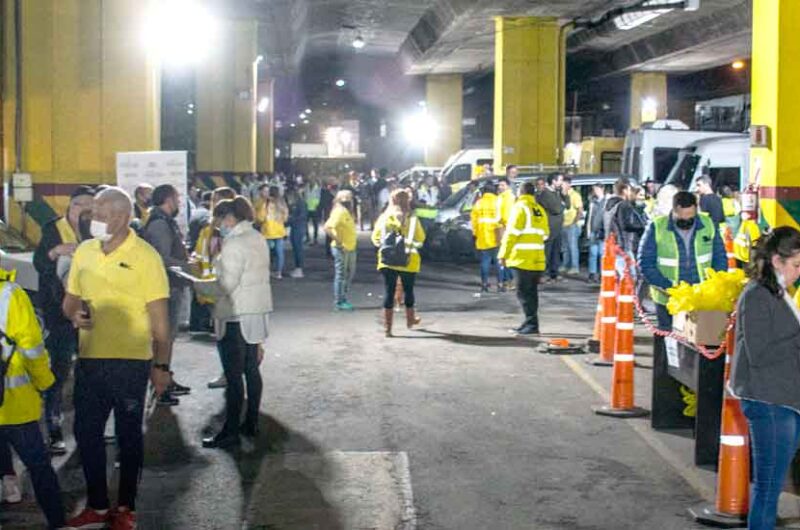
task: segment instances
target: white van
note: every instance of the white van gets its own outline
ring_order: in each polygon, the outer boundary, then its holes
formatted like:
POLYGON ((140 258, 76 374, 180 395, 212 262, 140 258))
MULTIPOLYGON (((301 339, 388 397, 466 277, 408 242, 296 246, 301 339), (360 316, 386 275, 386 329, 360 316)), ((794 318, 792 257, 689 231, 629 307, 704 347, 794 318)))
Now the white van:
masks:
POLYGON ((665 182, 678 159, 680 150, 696 141, 709 138, 732 137, 740 136, 740 133, 731 133, 690 130, 687 125, 678 120, 658 120, 639 129, 633 129, 628 132, 625 139, 622 164, 622 173, 635 177, 637 181, 643 183, 651 180, 661 185, 665 182))
POLYGON ((441 176, 443 182, 451 186, 458 183, 468 182, 473 179, 482 176, 483 166, 486 164, 493 165, 494 154, 491 148, 484 149, 467 149, 459 151, 449 158, 442 169, 441 176))
POLYGON ((749 161, 750 138, 748 134, 740 134, 733 136, 718 137, 699 140, 692 143, 680 150, 678 160, 668 176, 666 183, 676 185, 679 189, 695 191, 697 179, 704 175, 710 177, 715 190, 720 190, 723 186, 727 186, 734 190, 742 190, 749 177, 749 161))

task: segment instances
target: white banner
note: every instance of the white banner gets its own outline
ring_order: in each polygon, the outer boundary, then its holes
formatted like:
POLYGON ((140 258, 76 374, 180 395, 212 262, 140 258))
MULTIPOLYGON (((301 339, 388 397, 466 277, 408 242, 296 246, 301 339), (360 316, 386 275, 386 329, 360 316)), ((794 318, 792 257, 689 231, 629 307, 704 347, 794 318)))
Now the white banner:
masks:
POLYGON ((154 187, 164 184, 170 184, 179 191, 181 212, 176 220, 185 236, 188 228, 188 205, 186 197, 187 189, 187 151, 150 151, 148 152, 117 152, 117 185, 129 193, 134 199, 134 190, 139 184, 146 183, 154 187))

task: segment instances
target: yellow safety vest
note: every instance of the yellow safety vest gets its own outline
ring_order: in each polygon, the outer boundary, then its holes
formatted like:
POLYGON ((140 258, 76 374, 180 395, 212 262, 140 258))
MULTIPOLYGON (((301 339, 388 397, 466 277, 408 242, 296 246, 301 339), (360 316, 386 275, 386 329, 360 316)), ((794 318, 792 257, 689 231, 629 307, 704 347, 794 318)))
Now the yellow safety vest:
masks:
POLYGON ((760 229, 756 221, 749 219, 743 221, 734 240, 734 254, 737 259, 744 263, 749 263, 750 259, 750 250, 753 244, 757 242, 761 235, 760 229))
POLYGON ((421 259, 419 251, 423 246, 425 239, 425 232, 416 216, 407 216, 402 225, 397 217, 388 213, 384 213, 379 218, 375 225, 372 235, 372 241, 375 247, 380 247, 382 241, 385 233, 389 230, 399 231, 403 236, 407 246, 407 250, 410 255, 408 263, 406 267, 385 265, 382 261, 380 252, 378 252, 378 270, 386 268, 402 272, 407 272, 418 273, 421 268, 421 259))
MULTIPOLYGON (((671 216, 660 216, 653 219, 657 249, 657 267, 664 277, 675 285, 679 282, 680 268, 680 258, 678 236, 668 228, 671 216)), ((713 255, 713 243, 715 235, 715 228, 712 220, 707 214, 701 213, 697 215, 701 223, 694 236, 694 250, 696 265, 700 281, 705 280, 705 269, 711 266, 713 255)), ((656 304, 667 305, 669 297, 663 290, 651 286, 650 291, 651 297, 656 304)))
POLYGON ((49 357, 43 342, 42 333, 32 305, 25 291, 12 281, 13 276, 2 270, 0 274, 0 328, 15 345, 4 339, 0 340, 0 349, 4 360, 10 360, 4 382, 4 394, 3 403, 0 407, 0 425, 18 425, 38 421, 41 416, 42 403, 40 393, 50 387, 55 379, 49 365, 49 357))
POLYGON ((531 195, 523 195, 517 201, 512 209, 510 220, 503 237, 498 254, 498 258, 506 260, 507 267, 531 271, 544 271, 546 262, 545 255, 545 241, 549 233, 549 226, 547 216, 545 212, 531 195))
POLYGON ((476 250, 483 250, 496 248, 498 244, 497 232, 501 225, 501 220, 499 208, 498 196, 492 193, 484 193, 474 206, 470 214, 473 233, 476 239, 476 250))
POLYGON ((511 190, 507 190, 498 196, 499 208, 500 212, 501 222, 504 226, 508 225, 511 215, 511 211, 514 205, 516 199, 513 192, 511 190))

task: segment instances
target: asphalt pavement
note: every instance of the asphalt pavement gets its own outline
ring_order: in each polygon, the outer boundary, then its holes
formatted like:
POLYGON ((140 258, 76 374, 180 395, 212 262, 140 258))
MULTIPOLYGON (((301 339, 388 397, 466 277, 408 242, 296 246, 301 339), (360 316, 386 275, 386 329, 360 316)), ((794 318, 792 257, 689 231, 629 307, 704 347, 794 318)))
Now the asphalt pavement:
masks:
MULTIPOLYGON (((395 323, 396 338, 385 339, 380 324, 382 280, 374 269, 374 252, 362 240, 351 313, 332 311, 332 267, 319 246, 308 248, 306 278, 273 281, 275 307, 266 357, 261 367, 265 382, 258 438, 230 451, 202 449, 201 438, 221 426, 224 391, 205 388, 221 369, 211 337, 181 335, 173 360, 177 379, 194 389, 175 409, 156 409, 147 419, 146 458, 138 506, 140 528, 150 529, 389 530, 570 530, 645 529, 672 530, 695 528, 685 509, 708 495, 709 472, 698 477, 669 455, 690 460, 686 443, 662 444, 648 435, 643 420, 621 420, 594 416, 591 406, 602 402, 602 390, 610 370, 584 367, 583 356, 564 358, 536 353, 538 343, 551 337, 566 337, 579 342, 591 333, 598 288, 574 279, 541 290, 542 339, 517 338, 507 330, 520 322, 521 314, 514 293, 478 295, 477 264, 425 263, 417 285, 418 309, 424 321, 418 330, 407 331, 400 313, 395 323)), ((55 459, 68 508, 81 508, 84 494, 80 461, 70 437, 68 456, 55 459)), ((0 521, 5 529, 42 527, 28 484, 27 502, 13 507, 4 506, 0 521)), ((646 357, 635 377, 647 379, 646 357)))

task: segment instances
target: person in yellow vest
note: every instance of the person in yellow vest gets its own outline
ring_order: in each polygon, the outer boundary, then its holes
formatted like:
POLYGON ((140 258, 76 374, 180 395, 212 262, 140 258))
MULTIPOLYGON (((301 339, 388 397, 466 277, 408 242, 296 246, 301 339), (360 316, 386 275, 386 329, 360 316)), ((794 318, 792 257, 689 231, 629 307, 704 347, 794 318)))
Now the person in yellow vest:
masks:
MULTIPOLYGON (((513 180, 518 174, 517 166, 513 165, 508 165, 506 172, 506 177, 502 177, 498 179, 498 199, 501 222, 500 239, 502 239, 502 234, 510 219, 512 209, 516 199, 512 186, 513 180)), ((502 275, 502 283, 503 291, 514 288, 513 283, 514 276, 512 271, 505 267, 501 267, 502 275)))
POLYGON ((50 354, 52 370, 55 376, 55 383, 45 394, 45 419, 49 435, 49 448, 52 454, 66 454, 66 449, 62 429, 62 402, 63 386, 69 375, 74 355, 77 353, 78 341, 77 333, 72 324, 62 313, 61 308, 65 293, 64 285, 58 273, 59 258, 70 258, 81 241, 92 238, 85 219, 91 219, 94 190, 87 186, 80 186, 73 191, 65 216, 57 218, 43 226, 41 239, 34 253, 33 264, 39 275, 39 289, 36 295, 38 304, 42 311, 45 326, 48 331, 46 346, 50 354))
POLYGON ((511 331, 521 335, 538 335, 540 331, 538 315, 538 285, 546 264, 545 253, 545 241, 549 234, 548 215, 535 199, 536 185, 529 181, 523 183, 520 189, 519 198, 515 203, 498 252, 500 264, 515 271, 517 293, 517 297, 525 314, 525 319, 521 325, 511 331))
POLYGON ((737 260, 743 264, 747 264, 750 260, 751 250, 753 246, 761 237, 761 230, 756 219, 753 219, 749 213, 743 212, 741 214, 742 220, 734 240, 734 254, 737 260))
POLYGON ((49 357, 42 338, 42 333, 32 305, 25 291, 13 282, 14 274, 0 270, 0 347, 7 368, 3 382, 3 398, 0 404, 0 470, 5 475, 14 471, 10 447, 17 453, 30 474, 37 502, 45 514, 50 529, 65 527, 65 517, 57 475, 52 466, 39 426, 42 410, 42 401, 40 395, 54 384, 55 377, 50 368, 49 357))
POLYGON ((270 186, 265 184, 260 187, 260 200, 256 206, 256 222, 260 224, 261 232, 270 248, 275 254, 275 279, 282 279, 285 260, 285 252, 284 239, 287 235, 286 224, 289 217, 288 207, 277 186, 270 186))
POLYGON ((569 198, 570 207, 564 210, 562 254, 562 264, 561 271, 569 274, 576 275, 580 273, 580 268, 579 264, 580 260, 579 243, 584 212, 583 200, 581 194, 571 186, 571 177, 565 175, 563 179, 562 193, 569 198))
POLYGON ((725 225, 729 228, 734 236, 737 234, 741 223, 741 219, 740 215, 741 211, 740 205, 733 192, 730 186, 723 186, 721 190, 722 202, 725 219, 725 225))
POLYGON ((691 192, 681 191, 673 197, 673 209, 670 215, 656 217, 646 228, 639 250, 638 260, 640 269, 650 286, 651 297, 655 303, 659 328, 667 331, 672 329, 672 318, 666 307, 669 297, 665 290, 683 281, 693 285, 700 283, 706 278, 706 269, 711 268, 718 271, 727 271, 727 256, 722 238, 708 214, 698 213, 698 200, 691 192))
MULTIPOLYGON (((213 279, 215 275, 213 264, 214 259, 219 253, 221 249, 222 237, 218 228, 210 221, 200 230, 193 254, 194 260, 198 265, 200 277, 206 279, 213 279)), ((213 332, 210 307, 213 303, 213 299, 203 297, 196 294, 193 289, 193 297, 191 309, 192 315, 189 321, 198 323, 196 328, 189 331, 200 331, 213 332)), ((233 189, 228 187, 221 187, 214 190, 211 197, 210 208, 212 212, 217 204, 223 200, 233 200, 236 195, 233 189)), ((207 387, 213 389, 227 387, 227 383, 224 373, 215 379, 208 382, 207 387)))
POLYGON ((321 217, 321 210, 320 206, 322 189, 316 177, 312 175, 304 187, 304 196, 308 212, 308 216, 311 223, 312 231, 307 230, 305 241, 313 246, 317 244, 318 240, 318 234, 321 217), (313 233, 313 238, 310 237, 313 233))
POLYGON ((425 241, 425 232, 417 217, 413 213, 410 193, 404 189, 399 189, 392 192, 388 207, 378 219, 371 238, 374 245, 379 249, 377 267, 383 276, 385 285, 383 304, 384 312, 384 329, 386 338, 392 336, 394 294, 398 279, 402 282, 406 312, 406 324, 409 329, 421 322, 415 311, 415 295, 414 288, 416 277, 421 267, 421 258, 419 252, 425 241), (384 252, 387 243, 392 239, 391 235, 398 236, 394 240, 402 240, 406 256, 402 261, 388 262, 388 252, 384 252))
POLYGON ((498 232, 501 228, 501 219, 500 204, 496 195, 497 187, 492 183, 485 183, 480 190, 480 197, 471 210, 471 225, 475 240, 475 246, 480 258, 481 292, 489 292, 489 277, 492 265, 496 267, 498 292, 504 291, 504 284, 503 272, 496 260, 499 243, 498 232))
POLYGON ((336 195, 330 217, 325 221, 324 230, 331 240, 331 250, 334 260, 335 269, 334 282, 334 310, 352 311, 354 307, 349 300, 350 289, 355 273, 357 261, 357 229, 353 215, 354 201, 353 193, 348 190, 340 190, 336 195))

